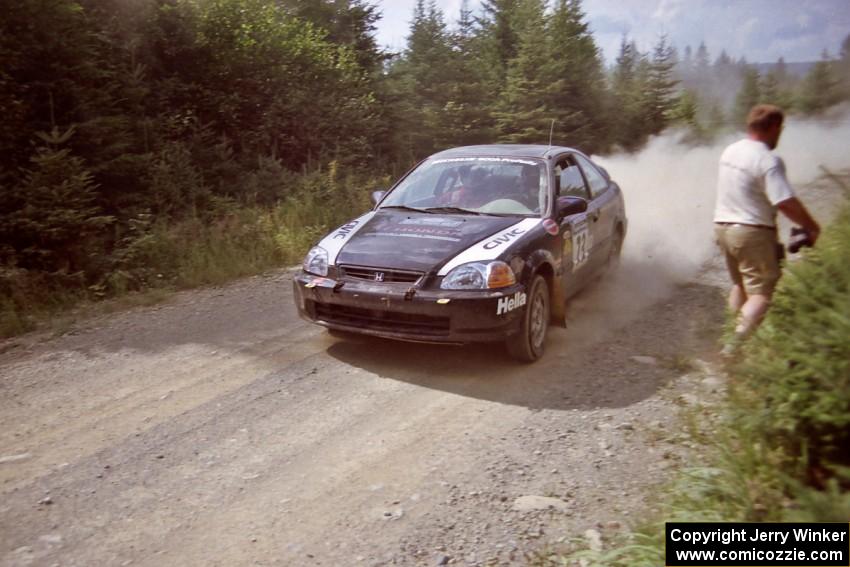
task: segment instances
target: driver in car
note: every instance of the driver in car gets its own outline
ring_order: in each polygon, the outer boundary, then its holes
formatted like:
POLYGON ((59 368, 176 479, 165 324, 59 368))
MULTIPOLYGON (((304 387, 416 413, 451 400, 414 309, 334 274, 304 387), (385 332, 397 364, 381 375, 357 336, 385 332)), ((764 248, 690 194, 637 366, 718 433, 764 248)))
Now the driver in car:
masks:
POLYGON ((457 175, 454 187, 440 196, 437 202, 443 206, 451 206, 465 208, 472 208, 480 206, 480 195, 478 195, 473 181, 472 167, 468 165, 462 165, 457 170, 457 175))
POLYGON ((518 194, 511 196, 532 210, 537 210, 539 202, 540 181, 539 176, 539 167, 532 165, 523 165, 520 178, 518 194))

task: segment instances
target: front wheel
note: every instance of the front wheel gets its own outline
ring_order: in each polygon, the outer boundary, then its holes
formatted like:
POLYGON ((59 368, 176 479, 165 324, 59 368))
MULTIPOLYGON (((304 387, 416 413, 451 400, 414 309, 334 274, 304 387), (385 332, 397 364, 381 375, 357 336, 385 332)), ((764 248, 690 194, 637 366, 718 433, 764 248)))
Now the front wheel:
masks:
POLYGON ((538 275, 533 278, 527 303, 518 334, 507 339, 506 347, 511 356, 523 362, 533 362, 539 359, 543 354, 550 316, 550 303, 548 285, 542 276, 538 275))

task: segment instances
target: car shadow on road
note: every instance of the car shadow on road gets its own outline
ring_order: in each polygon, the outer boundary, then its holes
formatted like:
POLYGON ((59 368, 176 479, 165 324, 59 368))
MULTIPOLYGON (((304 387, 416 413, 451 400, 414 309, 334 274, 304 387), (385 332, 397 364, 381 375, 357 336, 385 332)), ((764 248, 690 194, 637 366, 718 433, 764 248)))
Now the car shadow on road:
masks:
POLYGON ((337 341, 326 350, 329 356, 387 379, 473 398, 535 409, 584 409, 625 407, 650 397, 671 380, 687 371, 694 359, 715 352, 723 316, 723 297, 716 287, 698 284, 676 286, 664 298, 627 313, 603 292, 577 298, 567 329, 551 327, 545 357, 530 365, 513 362, 502 344, 487 344, 458 347, 408 343, 368 338, 337 341))

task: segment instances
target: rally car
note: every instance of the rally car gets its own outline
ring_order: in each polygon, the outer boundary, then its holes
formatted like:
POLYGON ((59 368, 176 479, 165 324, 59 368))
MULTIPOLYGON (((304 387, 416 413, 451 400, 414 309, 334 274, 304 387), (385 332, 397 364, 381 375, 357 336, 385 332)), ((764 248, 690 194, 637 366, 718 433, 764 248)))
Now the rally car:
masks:
POLYGON ((508 352, 522 361, 535 361, 543 355, 549 322, 563 319, 567 299, 618 258, 628 225, 621 190, 605 170, 573 148, 530 145, 485 145, 453 148, 433 155, 409 171, 389 191, 373 193, 374 209, 328 233, 306 256, 301 270, 294 279, 294 295, 300 317, 335 331, 344 331, 402 340, 457 344, 487 341, 505 341, 508 352))

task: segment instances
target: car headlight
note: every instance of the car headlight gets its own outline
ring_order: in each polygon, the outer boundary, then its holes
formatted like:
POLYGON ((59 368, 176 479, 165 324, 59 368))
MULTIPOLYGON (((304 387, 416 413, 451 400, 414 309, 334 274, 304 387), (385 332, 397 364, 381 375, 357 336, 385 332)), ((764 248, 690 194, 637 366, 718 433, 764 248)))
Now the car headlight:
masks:
POLYGON ((302 265, 304 271, 319 276, 327 276, 328 272, 328 254, 326 250, 318 246, 314 246, 307 254, 302 265))
POLYGON ((501 261, 495 261, 487 263, 474 262, 461 265, 450 271, 443 280, 441 284, 441 289, 452 290, 498 289, 516 284, 515 274, 508 264, 501 261))

